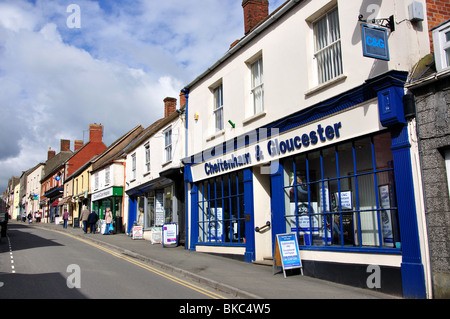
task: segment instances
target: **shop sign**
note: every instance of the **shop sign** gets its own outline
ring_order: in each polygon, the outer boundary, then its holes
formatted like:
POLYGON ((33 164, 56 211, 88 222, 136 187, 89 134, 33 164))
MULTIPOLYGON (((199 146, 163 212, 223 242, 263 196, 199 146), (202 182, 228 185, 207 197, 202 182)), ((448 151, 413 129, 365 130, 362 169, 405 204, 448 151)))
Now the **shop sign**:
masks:
POLYGON ((242 154, 233 154, 227 158, 223 159, 218 159, 212 162, 208 162, 204 164, 204 168, 206 176, 222 173, 244 167, 248 165, 252 164, 252 158, 259 162, 268 157, 271 159, 277 158, 302 149, 310 146, 314 146, 320 142, 322 143, 334 140, 339 138, 342 126, 341 121, 332 125, 323 126, 320 124, 313 130, 307 133, 300 134, 286 139, 279 137, 268 140, 264 146, 264 142, 255 145, 253 157, 249 151, 242 154))
MULTIPOLYGON (((371 101, 351 110, 337 115, 321 122, 314 122, 297 129, 290 130, 279 134, 273 132, 277 129, 271 129, 271 136, 268 135, 268 130, 263 128, 259 129, 258 133, 254 131, 247 132, 238 138, 243 140, 247 139, 248 143, 234 151, 232 146, 233 151, 219 154, 215 153, 210 149, 198 154, 194 155, 190 169, 190 173, 194 182, 222 174, 229 173, 251 166, 258 165, 263 170, 267 164, 276 165, 278 160, 282 158, 314 150, 328 145, 332 143, 340 142, 379 131, 384 128, 379 120, 379 111, 377 102, 371 101)), ((227 150, 229 144, 234 145, 234 140, 230 140, 227 144, 227 150)), ((268 169, 264 174, 270 174, 272 170, 268 169)))
MULTIPOLYGON (((274 268, 279 265, 283 268, 284 276, 286 278, 285 270, 290 269, 294 269, 298 268, 302 269, 302 264, 299 252, 299 248, 296 234, 276 234, 276 240, 274 262, 274 268)), ((303 269, 302 274, 303 276, 303 269)))
POLYGON ((388 40, 387 29, 370 26, 366 24, 362 24, 362 35, 363 55, 366 57, 389 61, 390 57, 388 45, 388 40))
POLYGON ((169 224, 164 224, 162 228, 162 241, 163 247, 172 246, 177 246, 178 241, 177 240, 177 224, 175 223, 167 223, 169 224))
POLYGON ((132 229, 132 238, 133 240, 138 239, 143 239, 143 226, 133 226, 132 229))
POLYGON ((97 200, 105 198, 110 197, 113 195, 113 188, 109 188, 109 189, 98 192, 92 195, 92 201, 97 201, 97 200))

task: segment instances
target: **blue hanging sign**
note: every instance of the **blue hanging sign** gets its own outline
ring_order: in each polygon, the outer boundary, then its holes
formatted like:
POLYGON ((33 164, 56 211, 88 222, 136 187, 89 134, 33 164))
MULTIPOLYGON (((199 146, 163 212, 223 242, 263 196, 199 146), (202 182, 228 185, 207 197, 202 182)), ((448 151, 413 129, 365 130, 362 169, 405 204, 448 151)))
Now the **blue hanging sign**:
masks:
POLYGON ((387 29, 370 26, 366 24, 362 24, 362 35, 363 55, 367 57, 383 60, 389 61, 390 57, 388 45, 388 40, 387 29))

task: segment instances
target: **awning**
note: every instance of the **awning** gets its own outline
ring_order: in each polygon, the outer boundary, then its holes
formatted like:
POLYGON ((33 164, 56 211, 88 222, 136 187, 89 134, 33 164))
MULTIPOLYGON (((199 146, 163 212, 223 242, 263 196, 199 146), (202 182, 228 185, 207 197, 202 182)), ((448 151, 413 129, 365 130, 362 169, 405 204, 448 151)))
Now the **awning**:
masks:
POLYGON ((60 200, 59 201, 58 206, 61 206, 68 202, 70 202, 70 201, 72 197, 71 196, 69 197, 64 198, 60 200))

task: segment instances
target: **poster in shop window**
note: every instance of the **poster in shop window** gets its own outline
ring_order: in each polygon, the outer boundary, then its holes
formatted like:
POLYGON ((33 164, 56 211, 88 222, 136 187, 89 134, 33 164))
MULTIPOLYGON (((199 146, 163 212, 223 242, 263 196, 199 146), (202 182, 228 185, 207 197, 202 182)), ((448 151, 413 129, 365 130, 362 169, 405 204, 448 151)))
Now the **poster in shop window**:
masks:
POLYGON ((164 200, 164 192, 162 191, 157 191, 156 194, 155 216, 155 225, 158 226, 162 226, 165 222, 164 200))
POLYGON ((392 225, 392 221, 390 207, 390 192, 389 185, 384 185, 380 186, 379 185, 380 203, 382 209, 381 214, 383 242, 385 246, 390 247, 394 247, 394 242, 392 225))

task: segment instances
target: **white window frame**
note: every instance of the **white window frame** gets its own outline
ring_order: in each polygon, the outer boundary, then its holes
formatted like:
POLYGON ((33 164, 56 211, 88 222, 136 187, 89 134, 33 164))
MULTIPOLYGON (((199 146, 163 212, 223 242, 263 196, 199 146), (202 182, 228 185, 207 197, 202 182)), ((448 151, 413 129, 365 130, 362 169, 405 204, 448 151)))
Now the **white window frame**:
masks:
POLYGON ((131 180, 135 180, 136 178, 136 153, 135 153, 131 155, 131 163, 132 161, 131 170, 132 171, 131 178, 132 176, 131 180))
POLYGON ((214 121, 215 131, 218 132, 222 131, 224 128, 223 104, 223 83, 221 83, 213 89, 213 105, 214 121))
POLYGON ((251 91, 252 99, 251 97, 252 104, 252 108, 253 116, 264 112, 264 74, 263 59, 261 55, 260 57, 250 64, 251 76, 251 91))
POLYGON ((145 165, 146 173, 150 172, 150 167, 151 169, 150 162, 150 147, 149 142, 144 145, 145 151, 145 165))
POLYGON ((338 77, 343 74, 343 63, 341 41, 340 23, 339 19, 338 8, 335 7, 313 22, 314 54, 314 64, 316 65, 317 83, 319 85, 326 83, 338 77), (319 27, 322 26, 322 37, 319 36, 319 27), (337 27, 332 30, 333 26, 337 27))
POLYGON ((446 168, 447 182, 449 194, 449 199, 450 197, 450 150, 446 150, 445 155, 445 164, 446 168))
POLYGON ((109 166, 105 168, 105 186, 109 185, 111 182, 111 166, 109 166))
POLYGON ((434 47, 436 64, 437 72, 442 72, 440 71, 446 70, 450 68, 450 21, 444 24, 433 30, 432 34, 433 38, 433 43, 434 47))
POLYGON ((97 173, 99 172, 95 173, 94 180, 94 190, 97 190, 99 187, 99 173, 97 173))
POLYGON ((164 147, 165 159, 166 163, 172 161, 172 127, 170 127, 163 131, 164 137, 164 147))

